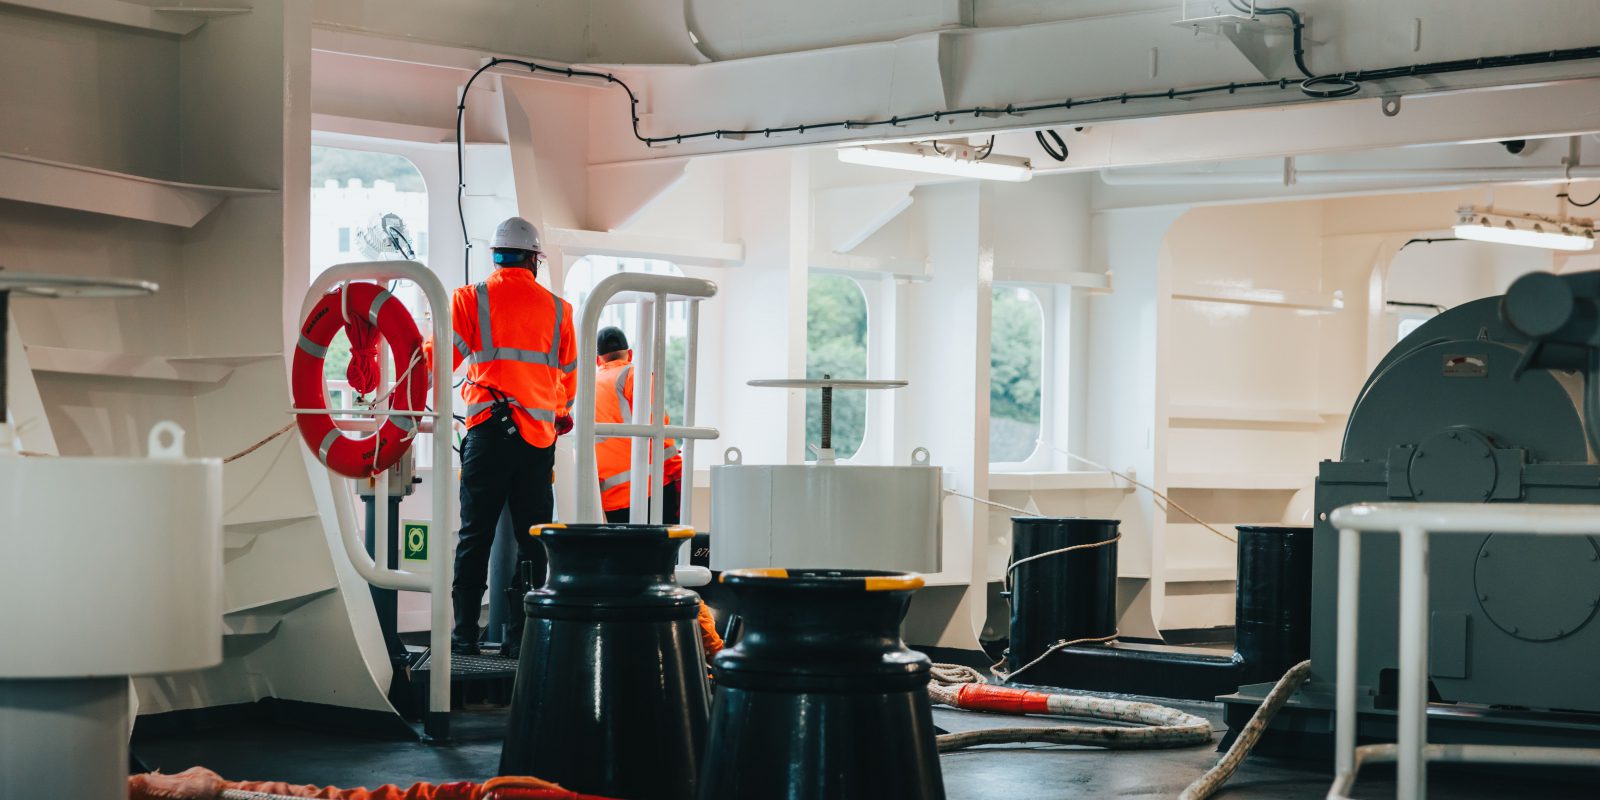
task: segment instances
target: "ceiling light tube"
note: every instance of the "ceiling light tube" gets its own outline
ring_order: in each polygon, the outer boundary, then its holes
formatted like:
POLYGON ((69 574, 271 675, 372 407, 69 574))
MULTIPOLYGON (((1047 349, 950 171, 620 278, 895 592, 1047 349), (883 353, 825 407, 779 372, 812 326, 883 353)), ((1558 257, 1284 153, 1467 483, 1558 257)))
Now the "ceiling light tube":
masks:
POLYGON ((1595 247, 1593 222, 1586 219, 1564 220, 1544 217, 1539 215, 1505 212, 1466 206, 1458 211, 1458 220, 1453 232, 1460 239, 1543 248, 1564 251, 1588 251, 1595 247))
POLYGON ((995 154, 981 160, 959 158, 940 153, 932 144, 921 143, 846 147, 837 152, 840 162, 962 177, 1017 182, 1030 180, 1032 176, 1031 162, 1025 158, 995 154))

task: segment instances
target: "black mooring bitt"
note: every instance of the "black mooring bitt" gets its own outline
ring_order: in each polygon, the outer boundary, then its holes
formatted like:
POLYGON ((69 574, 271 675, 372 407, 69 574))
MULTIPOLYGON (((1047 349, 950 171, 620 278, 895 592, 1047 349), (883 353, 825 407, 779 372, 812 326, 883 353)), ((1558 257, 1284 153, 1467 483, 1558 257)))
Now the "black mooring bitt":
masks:
POLYGON ((577 792, 638 800, 689 800, 694 796, 709 714, 710 699, 698 628, 699 597, 677 585, 674 573, 678 549, 688 541, 687 530, 648 525, 573 524, 543 528, 538 535, 550 560, 547 584, 526 594, 523 605, 527 615, 509 725, 500 763, 501 775, 535 775, 577 792))
MULTIPOLYGON (((1016 678, 1019 683, 1187 699, 1210 699, 1249 684, 1274 681, 1295 664, 1310 657, 1311 527, 1239 526, 1237 551, 1236 648, 1232 654, 1207 654, 1192 647, 1121 643, 1073 645, 1050 654, 1016 678)), ((1107 636, 1115 632, 1115 544, 1034 559, 1017 567, 1013 574, 1011 647, 1006 657, 1012 671, 1036 659, 1057 641, 1107 636)), ((1013 561, 1070 546, 1108 541, 1117 535, 1118 521, 1074 518, 1020 518, 1014 518, 1013 561)))
POLYGON ((931 665, 926 655, 906 648, 899 630, 919 578, 909 574, 847 570, 752 570, 723 573, 744 626, 740 639, 713 660, 718 687, 699 791, 700 800, 831 800, 835 798, 910 798, 941 800, 944 796, 927 687, 931 665))

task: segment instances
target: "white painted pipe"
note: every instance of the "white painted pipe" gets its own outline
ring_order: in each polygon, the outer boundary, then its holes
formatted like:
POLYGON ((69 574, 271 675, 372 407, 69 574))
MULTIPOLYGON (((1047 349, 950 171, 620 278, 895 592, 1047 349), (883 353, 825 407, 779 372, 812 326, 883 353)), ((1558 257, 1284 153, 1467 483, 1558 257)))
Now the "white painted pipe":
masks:
POLYGON ((1355 169, 1196 172, 1192 171, 1151 172, 1116 170, 1102 170, 1100 176, 1105 185, 1133 187, 1269 185, 1305 184, 1310 185, 1381 182, 1426 183, 1535 183, 1600 178, 1600 166, 1578 165, 1569 169, 1564 166, 1355 169))
MULTIPOLYGON (((634 368, 631 373, 633 388, 632 425, 650 428, 651 388, 654 384, 655 350, 657 345, 655 320, 658 316, 654 296, 637 302, 637 315, 634 368)), ((639 524, 649 521, 648 505, 649 492, 648 467, 652 441, 647 433, 635 437, 631 440, 629 519, 630 523, 639 524)))
POLYGON ((1399 687, 1397 741, 1412 745, 1400 748, 1397 761, 1397 797, 1401 800, 1424 800, 1427 794, 1426 767, 1422 752, 1427 738, 1429 603, 1428 532, 1422 528, 1410 526, 1400 529, 1400 600, 1399 687))
MULTIPOLYGON (((368 532, 373 544, 372 551, 375 565, 381 568, 388 568, 391 563, 389 555, 389 543, 387 533, 389 525, 389 492, 388 469, 373 478, 374 497, 374 519, 373 530, 368 532)), ((395 378, 392 362, 392 351, 387 339, 379 339, 378 363, 380 370, 380 380, 377 388, 380 392, 391 385, 395 378)), ((401 455, 402 459, 412 455, 408 452, 401 455)))
MULTIPOLYGON (((689 300, 688 305, 688 324, 686 348, 684 414, 682 425, 692 427, 696 416, 697 394, 697 358, 699 339, 699 320, 700 300, 689 300)), ((680 511, 679 518, 683 525, 693 527, 694 439, 679 439, 683 470, 681 480, 680 511)), ((681 548, 680 565, 689 565, 693 550, 692 542, 689 547, 681 548)))
POLYGON ((1433 761, 1600 766, 1600 749, 1472 745, 1429 745, 1427 739, 1429 604, 1428 537, 1435 532, 1589 536, 1596 527, 1593 506, 1567 505, 1438 503, 1434 504, 1379 503, 1344 506, 1330 514, 1330 523, 1341 532, 1337 608, 1336 777, 1328 793, 1329 800, 1346 800, 1363 762, 1396 762, 1398 798, 1418 800, 1426 796, 1426 764, 1433 761), (1390 745, 1355 747, 1360 540, 1362 533, 1399 531, 1401 551, 1400 574, 1400 639, 1397 743, 1390 745))
MULTIPOLYGON (((429 544, 429 576, 399 570, 379 568, 365 550, 364 544, 355 540, 355 526, 344 524, 345 516, 340 514, 340 538, 357 573, 366 581, 381 588, 430 592, 430 651, 429 714, 432 719, 425 727, 432 733, 438 723, 447 721, 450 708, 452 658, 449 635, 453 622, 451 592, 455 538, 448 529, 456 515, 456 473, 452 466, 452 449, 447 425, 443 425, 445 435, 435 434, 432 482, 433 525, 438 533, 429 544)), ((347 262, 329 268, 311 282, 299 319, 306 319, 315 303, 335 284, 358 280, 408 280, 421 287, 431 307, 435 343, 453 341, 450 296, 436 274, 424 264, 414 261, 347 262)), ((405 416, 431 416, 436 423, 447 418, 453 408, 452 359, 436 357, 432 366, 433 412, 410 412, 405 416)))
POLYGON ((606 305, 616 299, 639 301, 643 295, 623 295, 629 293, 677 298, 709 298, 717 293, 717 284, 708 280, 675 276, 635 273, 618 273, 603 279, 590 294, 579 314, 578 392, 574 413, 577 455, 576 490, 578 522, 595 522, 593 515, 599 507, 599 493, 594 450, 596 434, 692 438, 718 438, 715 429, 665 425, 659 418, 654 425, 595 425, 594 414, 596 339, 600 317, 606 305))
MULTIPOLYGON (((370 584, 379 588, 406 591, 431 592, 431 582, 428 575, 403 570, 380 568, 372 555, 367 552, 358 526, 354 524, 341 524, 340 538, 346 555, 361 578, 370 584)), ((347 480, 339 482, 339 491, 349 493, 353 491, 353 485, 347 480)))
POLYGON ((648 436, 658 433, 675 438, 704 439, 716 439, 720 434, 716 428, 669 425, 629 424, 600 424, 595 426, 595 436, 600 437, 648 436))
POLYGON ((1360 533, 1355 530, 1340 530, 1336 644, 1336 770, 1340 773, 1353 773, 1356 766, 1355 749, 1357 725, 1358 653, 1358 630, 1361 547, 1360 533))
MULTIPOLYGON (((1600 767, 1600 749, 1592 748, 1523 746, 1518 745, 1438 744, 1431 744, 1422 749, 1425 763, 1458 763, 1532 765, 1590 768, 1600 767)), ((1349 796, 1360 768, 1370 764, 1388 764, 1397 762, 1400 750, 1398 744, 1371 744, 1357 748, 1355 766, 1351 771, 1340 771, 1326 796, 1326 800, 1354 800, 1349 796)))
MULTIPOLYGON (((667 297, 658 294, 653 303, 654 337, 655 347, 653 351, 650 388, 648 393, 649 421, 654 425, 665 426, 666 338, 667 297), (663 391, 654 391, 658 384, 663 391)), ((649 504, 649 523, 660 524, 664 521, 664 466, 665 436, 659 436, 648 441, 651 456, 645 463, 650 497, 656 500, 649 504)), ((640 466, 636 461, 633 466, 636 476, 640 466)))
POLYGON ((1394 531, 1411 526, 1430 532, 1475 533, 1530 533, 1581 536, 1593 535, 1597 526, 1596 512, 1592 505, 1437 503, 1418 504, 1374 503, 1345 506, 1335 510, 1329 518, 1335 528, 1363 531, 1394 531))
MULTIPOLYGON (((334 419, 335 426, 342 431, 368 433, 378 430, 382 424, 372 417, 363 419, 334 419)), ((418 433, 435 433, 435 427, 431 412, 427 412, 428 416, 418 418, 418 433)))

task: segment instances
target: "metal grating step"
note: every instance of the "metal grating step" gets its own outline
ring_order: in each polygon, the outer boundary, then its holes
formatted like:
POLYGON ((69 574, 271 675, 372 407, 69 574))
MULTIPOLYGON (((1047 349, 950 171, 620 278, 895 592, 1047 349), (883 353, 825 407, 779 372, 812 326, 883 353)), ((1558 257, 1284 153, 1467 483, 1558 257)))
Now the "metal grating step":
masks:
MULTIPOLYGON (((491 651, 487 651, 482 655, 474 656, 454 655, 451 660, 452 682, 514 678, 517 670, 517 660, 502 657, 491 651)), ((431 652, 427 652, 411 670, 414 675, 431 671, 431 652)))

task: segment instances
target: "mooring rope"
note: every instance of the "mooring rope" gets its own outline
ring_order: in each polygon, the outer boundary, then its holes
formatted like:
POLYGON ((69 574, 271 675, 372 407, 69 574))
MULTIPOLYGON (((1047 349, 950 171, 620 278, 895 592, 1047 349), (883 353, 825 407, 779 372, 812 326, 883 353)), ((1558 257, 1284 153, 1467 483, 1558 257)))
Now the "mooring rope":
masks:
POLYGON ((1084 745, 1115 749, 1164 749, 1199 745, 1211 742, 1212 728, 1204 718, 1176 709, 1145 702, 1082 695, 1036 692, 988 684, 977 670, 959 665, 936 664, 928 690, 931 701, 958 708, 1025 714, 1032 713, 1124 723, 1116 725, 1075 725, 999 728, 943 734, 936 738, 939 753, 990 744, 1013 743, 1043 743, 1084 745))

